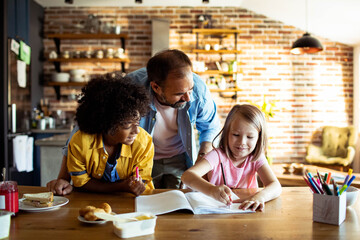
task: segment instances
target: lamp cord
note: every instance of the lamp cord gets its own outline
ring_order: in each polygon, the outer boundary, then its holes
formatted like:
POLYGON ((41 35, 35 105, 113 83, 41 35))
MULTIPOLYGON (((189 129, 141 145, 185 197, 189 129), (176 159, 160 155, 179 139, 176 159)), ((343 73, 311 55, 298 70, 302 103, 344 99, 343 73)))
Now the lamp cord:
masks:
POLYGON ((308 32, 308 0, 306 0, 305 9, 306 7, 305 11, 306 21, 306 32, 308 32))

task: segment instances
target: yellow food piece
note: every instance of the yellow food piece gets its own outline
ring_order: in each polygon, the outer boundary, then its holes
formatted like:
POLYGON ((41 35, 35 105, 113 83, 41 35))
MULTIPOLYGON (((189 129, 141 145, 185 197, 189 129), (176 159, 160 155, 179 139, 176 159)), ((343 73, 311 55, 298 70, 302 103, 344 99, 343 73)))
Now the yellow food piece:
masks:
POLYGON ((137 220, 145 220, 152 219, 152 217, 150 216, 145 215, 142 215, 135 217, 137 220))
POLYGON ((85 214, 84 219, 88 221, 96 221, 98 218, 94 215, 94 211, 89 211, 89 212, 85 214))
POLYGON ((90 211, 92 211, 96 209, 96 207, 92 206, 87 206, 85 207, 80 209, 79 211, 79 215, 83 217, 90 211))
POLYGON ((112 211, 111 206, 107 203, 102 203, 100 206, 100 208, 96 208, 95 206, 87 206, 79 210, 79 215, 83 217, 84 217, 85 220, 90 221, 103 220, 98 218, 94 215, 94 212, 99 212, 106 213, 110 214, 112 211))
POLYGON ((111 214, 112 210, 111 206, 107 203, 102 203, 100 206, 100 208, 104 209, 106 213, 111 214))

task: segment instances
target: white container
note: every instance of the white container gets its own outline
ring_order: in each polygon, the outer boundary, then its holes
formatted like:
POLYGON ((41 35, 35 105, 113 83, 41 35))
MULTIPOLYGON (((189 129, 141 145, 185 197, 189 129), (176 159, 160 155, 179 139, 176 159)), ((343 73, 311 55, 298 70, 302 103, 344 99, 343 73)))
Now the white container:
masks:
POLYGON ((73 76, 70 78, 71 82, 85 82, 86 80, 85 76, 81 75, 77 75, 73 76))
POLYGON ((74 70, 70 70, 70 75, 73 76, 80 76, 85 74, 86 72, 86 70, 82 69, 72 69, 74 70))
POLYGON ((13 214, 12 212, 4 211, 0 211, 0 239, 8 238, 9 236, 10 229, 11 217, 13 214))
POLYGON ((156 221, 157 217, 154 215, 147 213, 138 212, 135 212, 131 213, 114 215, 121 218, 132 218, 145 215, 150 217, 150 219, 135 221, 123 223, 117 222, 113 222, 114 230, 114 232, 118 237, 123 238, 127 238, 153 234, 155 230, 156 221))
POLYGON ((318 222, 336 225, 340 225, 344 221, 346 217, 346 192, 344 192, 339 196, 330 195, 322 194, 313 194, 313 221, 318 222))
POLYGON ((68 73, 61 72, 59 73, 53 73, 52 76, 52 81, 55 82, 69 82, 70 76, 70 74, 68 73))

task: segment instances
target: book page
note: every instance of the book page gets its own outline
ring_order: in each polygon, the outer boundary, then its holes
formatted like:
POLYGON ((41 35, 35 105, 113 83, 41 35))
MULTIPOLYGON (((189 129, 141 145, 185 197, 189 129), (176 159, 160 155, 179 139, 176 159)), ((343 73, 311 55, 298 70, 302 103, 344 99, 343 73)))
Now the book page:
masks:
POLYGON ((190 210, 192 213, 193 211, 183 192, 179 190, 173 190, 167 191, 162 193, 150 195, 145 195, 139 196, 135 198, 135 212, 144 212, 151 213, 155 215, 158 215, 167 213, 178 210, 185 209, 190 210))
MULTIPOLYGON (((210 197, 200 192, 189 192, 185 194, 187 199, 192 207, 194 211, 194 214, 215 214, 236 213, 252 213, 256 211, 248 210, 243 210, 239 209, 240 203, 234 203, 229 206, 210 197)), ((232 192, 231 196, 233 200, 240 199, 232 192)))

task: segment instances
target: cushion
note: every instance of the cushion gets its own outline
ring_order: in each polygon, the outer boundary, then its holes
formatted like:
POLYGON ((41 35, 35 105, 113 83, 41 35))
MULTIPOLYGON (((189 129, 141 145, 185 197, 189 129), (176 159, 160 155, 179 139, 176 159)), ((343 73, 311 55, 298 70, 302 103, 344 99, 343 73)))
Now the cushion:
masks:
POLYGON ((350 145, 354 145, 354 128, 352 127, 344 127, 344 128, 329 126, 327 126, 323 128, 322 140, 322 148, 324 155, 331 157, 340 157, 345 158, 347 155, 347 147, 350 145))

